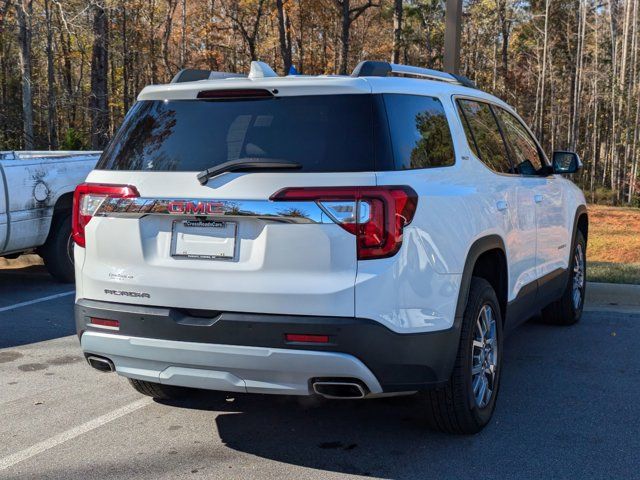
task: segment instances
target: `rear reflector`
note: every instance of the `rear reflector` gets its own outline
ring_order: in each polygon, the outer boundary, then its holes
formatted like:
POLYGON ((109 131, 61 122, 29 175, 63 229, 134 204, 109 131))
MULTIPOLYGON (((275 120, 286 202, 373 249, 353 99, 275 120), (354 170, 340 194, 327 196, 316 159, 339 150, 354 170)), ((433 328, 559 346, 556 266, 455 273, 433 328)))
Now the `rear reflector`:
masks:
POLYGON ((119 329, 119 321, 117 320, 105 319, 100 318, 90 317, 90 324, 99 327, 113 329, 119 329))
POLYGON ((325 335, 300 334, 286 334, 285 337, 287 342, 313 343, 329 343, 329 336, 325 335))
POLYGON ((402 245, 403 228, 411 222, 417 207, 417 193, 409 186, 372 186, 370 187, 298 187, 282 189, 271 196, 271 201, 315 201, 331 219, 347 231, 356 236, 357 256, 359 260, 384 258, 395 255, 402 245))

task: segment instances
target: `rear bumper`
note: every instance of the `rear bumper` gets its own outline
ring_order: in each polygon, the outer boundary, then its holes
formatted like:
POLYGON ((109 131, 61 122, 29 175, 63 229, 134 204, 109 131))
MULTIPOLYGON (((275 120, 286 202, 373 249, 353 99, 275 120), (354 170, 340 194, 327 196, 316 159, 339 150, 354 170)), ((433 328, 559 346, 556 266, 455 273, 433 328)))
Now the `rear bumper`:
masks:
POLYGON ((399 334, 372 320, 349 317, 327 317, 208 312, 101 302, 80 299, 75 306, 76 327, 84 351, 110 358, 114 362, 117 372, 128 377, 169 384, 217 390, 306 395, 310 393, 310 379, 316 377, 346 377, 360 379, 372 393, 427 390, 447 381, 452 370, 459 342, 459 329, 455 327, 445 331, 411 334, 399 334), (328 335, 329 344, 312 344, 285 342, 286 333, 328 335), (106 331, 90 325, 90 317, 111 319, 120 321, 120 331, 106 331))

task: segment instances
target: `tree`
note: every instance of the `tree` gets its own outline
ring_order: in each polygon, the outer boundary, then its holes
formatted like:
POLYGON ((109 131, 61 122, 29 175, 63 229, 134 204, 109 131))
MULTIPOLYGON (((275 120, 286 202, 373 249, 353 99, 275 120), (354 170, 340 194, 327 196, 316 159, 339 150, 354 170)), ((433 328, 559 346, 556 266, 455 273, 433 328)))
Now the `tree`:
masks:
POLYGON ((292 65, 292 56, 291 29, 289 16, 283 5, 283 0, 276 0, 276 4, 278 13, 278 24, 280 48, 285 75, 289 73, 292 65))
POLYGON ((393 41, 392 54, 391 59, 392 63, 400 63, 400 51, 402 40, 402 29, 403 7, 403 0, 394 0, 393 27, 394 32, 393 35, 393 41))
POLYGON ((47 37, 46 45, 47 63, 47 78, 48 100, 48 117, 47 121, 48 125, 49 148, 53 150, 58 149, 57 116, 55 82, 54 62, 53 51, 53 37, 52 14, 50 6, 50 0, 44 0, 47 37))
POLYGON ((502 72, 501 72, 505 87, 506 91, 509 86, 508 52, 510 31, 511 29, 511 24, 510 13, 508 4, 509 0, 496 0, 496 9, 501 35, 502 42, 501 50, 502 72))
POLYGON ((365 4, 351 8, 351 0, 334 0, 339 12, 341 20, 340 41, 341 46, 340 57, 340 61, 338 73, 346 76, 348 67, 348 62, 350 43, 350 31, 352 23, 360 17, 369 7, 379 6, 379 4, 374 4, 373 0, 368 0, 365 4))
POLYGON ((166 71, 171 75, 173 69, 170 64, 169 55, 169 41, 171 37, 172 30, 173 18, 177 5, 177 0, 166 0, 167 4, 165 22, 165 27, 163 36, 162 47, 162 52, 164 64, 166 71))
POLYGON ((257 4, 254 11, 247 9, 238 9, 236 5, 229 9, 228 16, 239 31, 248 49, 251 61, 258 59, 257 50, 257 42, 260 26, 264 11, 265 0, 257 0, 257 4))
POLYGON ((91 64, 91 91, 89 97, 89 109, 91 117, 91 147, 95 149, 103 149, 109 138, 108 84, 108 45, 107 41, 108 35, 108 28, 107 15, 104 7, 98 3, 91 3, 93 14, 93 33, 94 37, 91 64))
MULTIPOLYGON (((178 68, 189 67, 247 73, 251 59, 262 59, 286 74, 293 62, 302 74, 345 73, 358 61, 384 59, 442 70, 443 66, 446 0, 183 0, 0 0, 0 150, 22 148, 56 148, 56 138, 62 147, 103 146, 145 85, 169 81, 178 68), (101 6, 104 16, 96 15, 95 5, 101 6)), ((535 131, 548 155, 554 148, 577 150, 586 168, 573 178, 595 202, 640 204, 640 0, 463 0, 460 70, 481 88, 511 103, 535 131)))
POLYGON ((23 145, 25 149, 30 150, 34 149, 34 131, 33 108, 32 85, 32 64, 31 53, 32 31, 31 26, 33 10, 33 0, 18 0, 16 4, 16 14, 18 25, 19 59, 19 63, 21 76, 22 92, 23 132, 23 145))

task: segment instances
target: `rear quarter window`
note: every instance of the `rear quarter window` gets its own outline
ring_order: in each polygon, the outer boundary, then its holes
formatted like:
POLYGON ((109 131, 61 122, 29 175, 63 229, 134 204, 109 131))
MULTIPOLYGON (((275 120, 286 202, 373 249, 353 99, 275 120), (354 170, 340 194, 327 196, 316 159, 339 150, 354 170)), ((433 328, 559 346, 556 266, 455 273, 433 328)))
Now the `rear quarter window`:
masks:
POLYGON ((447 118, 442 104, 439 99, 433 97, 403 94, 383 94, 388 118, 392 147, 397 170, 442 167, 454 165, 455 161, 455 156, 452 138, 447 118))

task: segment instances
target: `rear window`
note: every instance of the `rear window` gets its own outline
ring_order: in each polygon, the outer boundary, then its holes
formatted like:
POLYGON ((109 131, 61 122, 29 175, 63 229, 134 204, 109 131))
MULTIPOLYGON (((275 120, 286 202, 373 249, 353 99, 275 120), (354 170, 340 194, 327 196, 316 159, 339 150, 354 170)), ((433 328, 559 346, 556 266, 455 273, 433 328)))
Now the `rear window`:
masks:
POLYGON ((368 171, 388 168, 390 154, 385 153, 385 135, 377 135, 384 140, 377 145, 376 131, 381 131, 379 99, 372 95, 356 94, 352 95, 335 95, 280 97, 269 99, 140 101, 134 105, 121 127, 103 154, 96 168, 114 170, 169 171, 200 171, 229 161, 246 158, 260 158, 294 161, 303 164, 302 171, 368 171))

